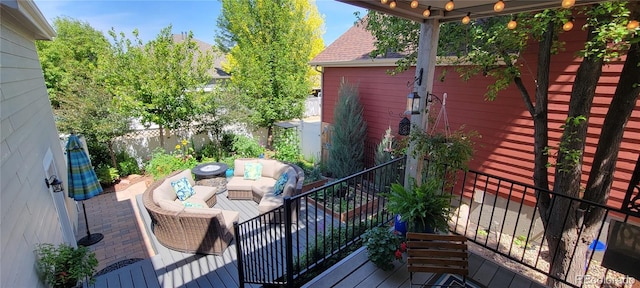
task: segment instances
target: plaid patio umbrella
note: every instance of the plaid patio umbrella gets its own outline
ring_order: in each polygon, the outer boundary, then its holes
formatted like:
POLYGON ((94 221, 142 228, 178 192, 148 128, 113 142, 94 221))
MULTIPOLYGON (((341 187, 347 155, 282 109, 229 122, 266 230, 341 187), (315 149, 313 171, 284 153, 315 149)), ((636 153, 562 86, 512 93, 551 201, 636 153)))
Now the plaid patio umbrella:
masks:
POLYGON ((68 171, 68 196, 77 201, 82 201, 83 208, 86 227, 87 235, 78 241, 78 245, 89 246, 101 241, 104 237, 101 233, 91 234, 87 220, 87 215, 84 201, 97 195, 103 191, 95 172, 86 153, 82 147, 79 137, 71 133, 66 146, 68 171))

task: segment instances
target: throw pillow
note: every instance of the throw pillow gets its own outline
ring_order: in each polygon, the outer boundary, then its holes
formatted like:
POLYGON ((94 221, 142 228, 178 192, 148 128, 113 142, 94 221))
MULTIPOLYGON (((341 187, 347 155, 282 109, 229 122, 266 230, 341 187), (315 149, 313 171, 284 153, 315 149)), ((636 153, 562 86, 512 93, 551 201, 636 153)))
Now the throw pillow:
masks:
POLYGON ((244 179, 249 180, 256 180, 260 179, 262 172, 262 164, 260 163, 246 163, 244 169, 245 167, 244 174, 244 179))
POLYGON ((206 208, 201 204, 197 203, 193 203, 186 201, 184 202, 182 202, 185 207, 198 208, 206 208))
POLYGON ((278 179, 274 186, 274 195, 278 195, 282 194, 283 191, 286 183, 288 179, 288 174, 286 173, 282 173, 282 174, 278 179))
POLYGON ((183 177, 183 178, 176 181, 171 181, 171 185, 175 191, 178 199, 181 201, 185 201, 186 200, 190 197, 195 194, 195 192, 193 188, 189 182, 186 178, 187 177, 183 177))

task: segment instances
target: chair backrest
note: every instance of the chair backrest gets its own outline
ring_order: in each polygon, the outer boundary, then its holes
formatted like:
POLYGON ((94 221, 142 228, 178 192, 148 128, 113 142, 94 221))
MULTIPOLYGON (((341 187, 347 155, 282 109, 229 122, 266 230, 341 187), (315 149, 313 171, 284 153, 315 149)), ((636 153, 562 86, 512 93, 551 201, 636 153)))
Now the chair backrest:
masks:
POLYGON ((456 274, 466 276, 468 275, 468 258, 467 241, 466 237, 459 235, 445 235, 422 233, 414 233, 410 232, 406 234, 407 252, 407 266, 409 272, 423 272, 449 274, 456 274))

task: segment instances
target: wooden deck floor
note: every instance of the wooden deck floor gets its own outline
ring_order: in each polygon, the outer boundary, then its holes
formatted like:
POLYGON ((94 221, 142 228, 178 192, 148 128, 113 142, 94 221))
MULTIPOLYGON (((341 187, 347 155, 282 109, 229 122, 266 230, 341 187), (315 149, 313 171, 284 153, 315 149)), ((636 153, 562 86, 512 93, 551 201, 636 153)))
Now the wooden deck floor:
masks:
MULTIPOLYGON (((221 256, 183 253, 169 249, 160 244, 150 230, 150 218, 142 203, 141 195, 138 195, 136 201, 144 221, 156 255, 148 259, 143 260, 97 277, 95 283, 88 287, 221 287, 239 287, 236 248, 235 241, 225 250, 221 256)), ((227 200, 227 191, 217 195, 217 203, 215 207, 228 210, 240 211, 240 223, 258 215, 257 203, 250 200, 227 200)), ((327 215, 309 209, 308 213, 313 215, 322 214, 315 225, 305 225, 297 229, 300 235, 307 235, 314 238, 316 227, 323 226, 327 215)))
MULTIPOLYGON (((403 287, 418 287, 430 281, 434 274, 426 273, 415 273, 413 279, 413 286, 411 284, 409 274, 404 264, 396 263, 394 269, 386 271, 377 268, 372 262, 368 261, 366 247, 358 250, 306 284, 301 287, 312 288, 339 287, 383 287, 388 288, 403 287)), ((504 287, 525 288, 540 288, 544 286, 509 270, 491 261, 474 254, 470 254, 469 263, 469 278, 480 287, 500 288, 504 287)))

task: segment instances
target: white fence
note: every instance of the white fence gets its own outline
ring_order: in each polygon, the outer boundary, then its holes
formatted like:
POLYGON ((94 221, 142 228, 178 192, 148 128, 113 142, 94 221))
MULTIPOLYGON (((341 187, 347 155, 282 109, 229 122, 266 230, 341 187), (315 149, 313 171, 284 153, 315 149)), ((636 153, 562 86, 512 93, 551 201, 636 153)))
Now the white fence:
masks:
MULTIPOLYGON (((156 125, 146 129, 140 124, 138 129, 126 135, 116 138, 114 142, 114 149, 117 151, 125 151, 137 160, 139 164, 146 163, 151 157, 154 151, 161 147, 160 142, 160 132, 156 125)), ((320 125, 319 120, 311 120, 294 121, 300 136, 301 144, 301 150, 305 157, 313 157, 318 158, 320 151, 320 125)), ((183 139, 190 140, 189 147, 194 147, 195 150, 199 150, 204 144, 209 143, 214 137, 209 133, 194 134, 190 131, 170 131, 166 128, 163 134, 165 151, 173 151, 176 145, 180 144, 183 139)), ((260 129, 257 131, 248 131, 246 127, 238 126, 225 127, 225 130, 237 134, 251 135, 252 137, 257 138, 260 143, 266 143, 266 129, 260 129)), ((321 111, 321 97, 309 96, 305 102, 305 109, 304 118, 308 117, 319 116, 321 111)))

